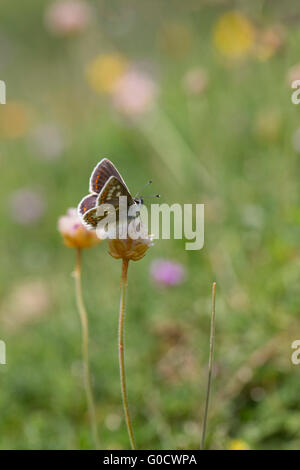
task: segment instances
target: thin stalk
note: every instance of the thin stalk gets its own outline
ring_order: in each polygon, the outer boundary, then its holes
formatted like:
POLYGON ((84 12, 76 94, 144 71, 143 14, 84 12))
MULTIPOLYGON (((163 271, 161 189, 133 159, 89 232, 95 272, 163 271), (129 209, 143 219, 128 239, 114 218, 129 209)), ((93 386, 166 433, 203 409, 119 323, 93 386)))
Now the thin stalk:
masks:
POLYGON ((199 158, 190 147, 176 127, 168 117, 160 108, 154 108, 152 113, 139 121, 139 128, 149 142, 162 160, 175 179, 177 184, 183 185, 183 176, 188 177, 200 172, 203 182, 209 186, 213 183, 213 179, 204 165, 201 163, 199 158))
POLYGON ((211 318, 210 341, 210 350, 209 354, 208 375, 207 385, 206 398, 204 416, 203 423, 202 436, 200 448, 202 450, 204 449, 205 443, 206 430, 208 414, 209 403, 211 388, 211 384, 213 364, 214 341, 215 335, 215 300, 216 282, 214 282, 212 288, 212 309, 211 318))
POLYGON ((84 385, 86 394, 88 409, 90 424, 92 433, 95 443, 97 449, 99 448, 99 444, 97 428, 97 424, 95 406, 92 390, 90 373, 89 364, 89 354, 88 343, 89 339, 88 324, 88 319, 86 311, 83 300, 82 292, 81 277, 81 251, 78 247, 77 252, 77 259, 74 274, 75 280, 76 302, 80 317, 82 330, 82 353, 84 368, 84 385))
POLYGON ((121 289, 120 305, 119 322, 119 355, 120 375, 121 391, 124 411, 127 428, 131 446, 132 450, 136 450, 136 447, 134 435, 129 409, 127 394, 126 383, 125 362, 124 339, 124 332, 125 310, 126 298, 127 284, 128 260, 123 259, 122 262, 121 289))

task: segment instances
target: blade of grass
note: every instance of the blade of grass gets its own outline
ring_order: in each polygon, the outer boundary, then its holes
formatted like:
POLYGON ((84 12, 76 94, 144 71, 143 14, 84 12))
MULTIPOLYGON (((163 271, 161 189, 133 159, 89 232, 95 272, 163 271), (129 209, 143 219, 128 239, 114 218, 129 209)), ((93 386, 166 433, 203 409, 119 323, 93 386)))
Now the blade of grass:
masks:
POLYGON ((212 310, 211 317, 210 340, 210 348, 209 355, 208 374, 207 386, 205 406, 202 434, 200 449, 203 450, 205 446, 205 440, 207 423, 209 403, 211 388, 212 371, 213 365, 214 340, 215 334, 215 302, 216 282, 214 282, 212 288, 212 310))

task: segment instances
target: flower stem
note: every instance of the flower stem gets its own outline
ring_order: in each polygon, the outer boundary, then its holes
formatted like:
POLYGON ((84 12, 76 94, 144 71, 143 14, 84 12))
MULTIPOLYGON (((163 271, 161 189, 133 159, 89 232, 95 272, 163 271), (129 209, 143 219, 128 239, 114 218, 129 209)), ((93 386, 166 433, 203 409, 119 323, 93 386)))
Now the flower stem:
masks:
POLYGON ((88 325, 88 320, 86 310, 84 305, 82 293, 81 276, 81 250, 79 247, 77 250, 77 260, 74 273, 75 281, 76 300, 81 322, 82 332, 82 352, 84 368, 84 383, 88 407, 89 416, 92 433, 95 443, 97 449, 99 448, 99 444, 97 428, 97 424, 95 406, 92 390, 89 363, 88 340, 89 340, 88 325))
POLYGON ((124 353, 124 331, 125 309, 126 298, 127 282, 127 276, 129 260, 123 259, 122 262, 121 289, 120 305, 119 322, 119 354, 120 376, 122 398, 125 417, 127 428, 131 446, 132 450, 136 450, 136 447, 133 429, 131 421, 128 402, 126 385, 126 381, 124 353))
POLYGON ((210 348, 209 357, 208 374, 207 387, 206 396, 205 409, 203 423, 202 437, 201 442, 200 449, 203 450, 205 445, 205 441, 207 421, 209 404, 211 385, 212 372, 213 362, 214 340, 215 334, 215 300, 216 282, 214 282, 212 289, 212 309, 211 318, 210 341, 210 348))

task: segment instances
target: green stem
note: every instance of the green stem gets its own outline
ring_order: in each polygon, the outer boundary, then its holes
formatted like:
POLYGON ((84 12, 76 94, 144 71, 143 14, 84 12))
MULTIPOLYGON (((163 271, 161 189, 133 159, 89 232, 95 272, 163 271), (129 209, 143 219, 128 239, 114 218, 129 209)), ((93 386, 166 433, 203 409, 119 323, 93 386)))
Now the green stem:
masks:
POLYGON ((127 428, 131 446, 132 450, 136 450, 136 447, 133 429, 130 416, 127 394, 126 383, 125 365, 124 342, 124 331, 125 309, 126 296, 127 284, 127 276, 129 260, 123 259, 122 262, 121 289, 120 305, 119 322, 119 354, 120 376, 122 398, 125 417, 127 428))
POLYGON ((210 348, 209 357, 208 374, 207 389, 206 396, 205 409, 203 423, 202 437, 201 442, 200 449, 203 450, 205 445, 205 441, 207 421, 210 395, 211 387, 212 372, 213 364, 214 339, 215 335, 215 298, 216 284, 214 281, 212 289, 212 309, 211 318, 210 341, 210 348))
POLYGON ((74 273, 75 281, 76 300, 81 322, 82 332, 82 352, 84 368, 84 383, 87 400, 90 423, 92 433, 95 443, 97 449, 99 448, 99 444, 97 428, 97 424, 95 406, 92 390, 91 383, 90 371, 89 366, 89 356, 88 343, 89 339, 88 326, 88 320, 86 310, 84 305, 82 293, 81 276, 81 251, 78 247, 77 252, 77 260, 74 273))

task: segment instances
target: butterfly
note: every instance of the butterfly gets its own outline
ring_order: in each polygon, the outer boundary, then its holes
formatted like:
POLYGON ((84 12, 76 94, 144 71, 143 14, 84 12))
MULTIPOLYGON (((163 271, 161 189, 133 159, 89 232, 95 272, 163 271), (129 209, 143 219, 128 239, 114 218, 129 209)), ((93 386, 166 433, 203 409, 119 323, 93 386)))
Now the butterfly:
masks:
POLYGON ((139 204, 144 201, 141 199, 133 198, 124 180, 112 162, 108 159, 104 158, 95 167, 90 177, 89 188, 90 193, 81 200, 78 206, 78 212, 83 222, 88 228, 95 229, 97 225, 107 214, 107 212, 102 215, 97 215, 97 208, 102 204, 111 204, 117 212, 119 208, 119 196, 127 196, 127 206, 129 207, 134 204, 139 204))

